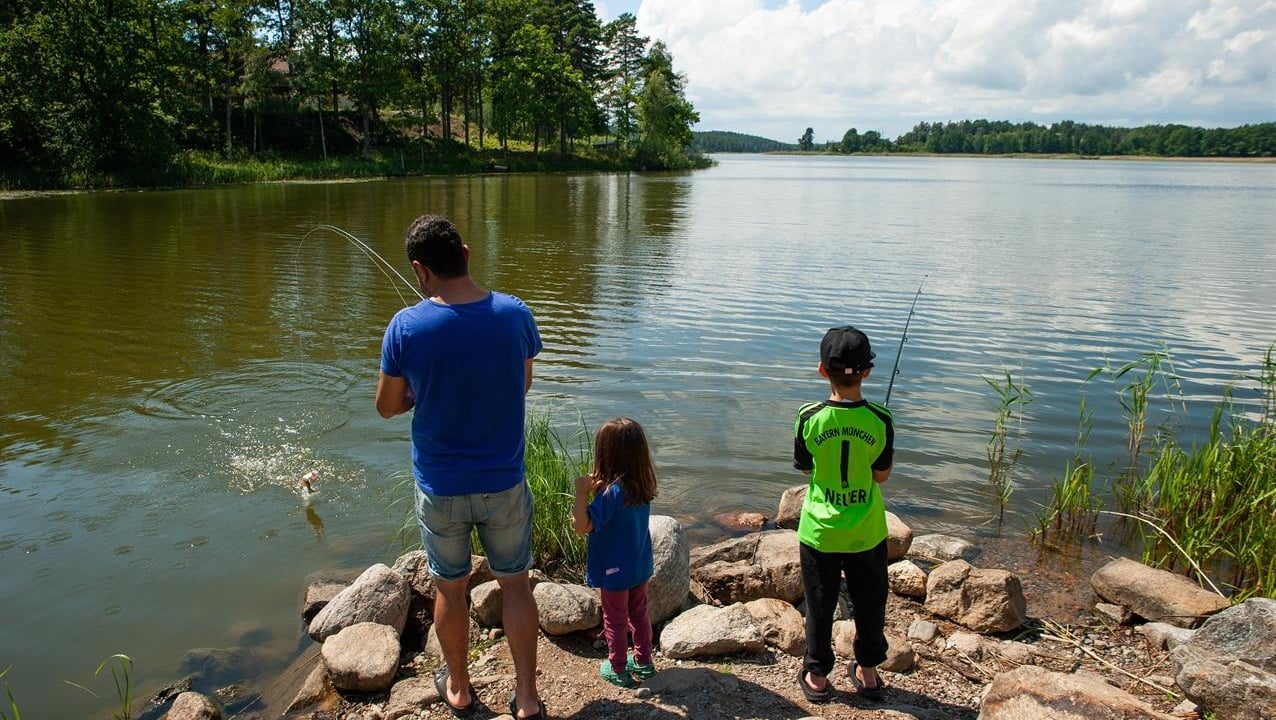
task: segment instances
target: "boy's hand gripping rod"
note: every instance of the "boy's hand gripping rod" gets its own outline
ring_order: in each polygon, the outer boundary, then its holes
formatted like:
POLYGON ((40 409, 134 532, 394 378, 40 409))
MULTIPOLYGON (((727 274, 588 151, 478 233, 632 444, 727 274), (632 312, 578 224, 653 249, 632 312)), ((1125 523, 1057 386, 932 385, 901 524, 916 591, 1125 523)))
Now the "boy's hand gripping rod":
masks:
POLYGON ((884 405, 889 406, 889 402, 896 376, 899 374, 899 364, 904 344, 907 340, 908 329, 911 322, 916 304, 928 275, 924 275, 923 279, 916 293, 908 314, 898 350, 885 398, 884 405))

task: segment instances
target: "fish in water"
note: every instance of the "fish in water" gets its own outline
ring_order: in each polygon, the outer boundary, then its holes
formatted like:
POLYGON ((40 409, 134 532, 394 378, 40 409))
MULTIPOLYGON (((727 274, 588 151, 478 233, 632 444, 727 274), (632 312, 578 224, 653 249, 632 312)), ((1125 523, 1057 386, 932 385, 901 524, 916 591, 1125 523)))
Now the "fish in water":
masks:
POLYGON ((313 470, 303 475, 299 480, 300 489, 303 496, 317 493, 318 489, 314 485, 318 477, 318 470, 313 470))

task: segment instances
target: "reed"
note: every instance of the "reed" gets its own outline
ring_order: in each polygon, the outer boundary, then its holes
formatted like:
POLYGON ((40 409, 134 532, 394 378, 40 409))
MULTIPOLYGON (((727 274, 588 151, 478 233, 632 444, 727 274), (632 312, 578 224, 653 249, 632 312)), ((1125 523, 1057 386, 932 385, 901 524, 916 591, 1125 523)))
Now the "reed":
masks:
POLYGON ((1276 501, 1276 342, 1266 352, 1258 373, 1248 378, 1258 384, 1258 412, 1246 412, 1234 403, 1230 388, 1214 411, 1206 439, 1188 447, 1169 431, 1177 417, 1171 414, 1152 437, 1151 450, 1145 446, 1156 386, 1164 385, 1172 410, 1186 407, 1167 349, 1143 354, 1139 360, 1107 370, 1114 379, 1131 378, 1118 391, 1129 429, 1129 464, 1112 483, 1110 494, 1127 512, 1102 511, 1102 495, 1090 458, 1083 455, 1091 424, 1082 398, 1077 448, 1037 520, 1037 535, 1090 536, 1096 532, 1096 514, 1117 515, 1142 543, 1144 563, 1192 573, 1204 584, 1229 586, 1232 599, 1238 601, 1254 595, 1276 596, 1276 501))
POLYGON ((1021 444, 1024 407, 1033 401, 1033 396, 1021 376, 1019 382, 1014 379, 1009 369, 1003 369, 1004 377, 1000 379, 983 378, 996 395, 998 402, 993 427, 986 449, 989 466, 988 484, 990 493, 998 505, 998 523, 1004 522, 1005 509, 1013 492, 1013 469, 1022 454, 1021 444), (1008 439, 1013 428, 1013 447, 1008 448, 1008 439))
MULTIPOLYGON (((0 707, 0 720, 21 720, 22 715, 13 692, 7 681, 5 684, 5 692, 12 717, 5 711, 3 707, 0 707)), ((13 666, 9 666, 0 671, 0 679, 4 678, 13 666)))
POLYGON ((572 529, 571 519, 574 500, 574 479, 590 471, 592 464, 592 436, 578 413, 574 429, 565 440, 555 427, 553 410, 547 408, 529 413, 525 459, 527 480, 536 504, 533 520, 533 548, 536 564, 552 575, 583 580, 586 555, 586 540, 572 529))
MULTIPOLYGON (((133 714, 134 691, 132 677, 132 659, 122 654, 115 654, 103 660, 95 671, 94 676, 99 676, 103 670, 109 668, 113 679, 117 705, 110 708, 110 712, 114 720, 132 720, 133 714)), ((80 684, 65 680, 66 684, 79 689, 97 698, 101 698, 96 692, 80 684)))

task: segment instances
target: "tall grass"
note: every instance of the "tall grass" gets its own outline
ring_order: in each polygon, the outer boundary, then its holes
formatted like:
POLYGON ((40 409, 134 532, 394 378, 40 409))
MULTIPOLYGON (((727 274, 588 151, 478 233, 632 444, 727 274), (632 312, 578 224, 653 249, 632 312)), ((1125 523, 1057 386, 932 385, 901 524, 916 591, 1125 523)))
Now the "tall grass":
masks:
POLYGON ((529 412, 525 460, 527 481, 537 504, 533 517, 533 548, 536 564, 550 574, 583 580, 586 555, 586 540, 574 532, 571 521, 574 498, 574 478, 590 471, 592 463, 592 435, 585 426, 583 418, 578 415, 575 429, 566 440, 555 429, 552 410, 529 412))
POLYGON ((1247 414, 1234 404, 1231 389, 1215 409, 1206 439, 1187 447, 1170 432, 1174 415, 1160 425, 1147 448, 1150 411, 1155 387, 1162 383, 1172 404, 1187 409, 1165 347, 1109 371, 1115 381, 1130 376, 1131 380, 1118 390, 1129 430, 1127 466, 1112 483, 1111 494, 1127 512, 1107 513, 1102 505, 1091 460, 1081 458, 1090 425, 1083 400, 1077 451, 1054 486, 1053 493, 1037 520, 1040 535, 1094 533, 1095 516, 1101 512, 1137 522, 1132 529, 1142 543, 1144 563, 1193 572, 1206 584, 1230 586, 1233 599, 1240 600, 1253 595, 1276 596, 1276 494, 1276 347, 1274 343, 1266 352, 1258 373, 1248 379, 1258 382, 1259 412, 1247 414))
POLYGON ((1018 382, 1014 379, 1009 369, 1003 369, 1004 377, 1000 380, 984 377, 985 381, 994 392, 998 400, 993 429, 987 444, 986 452, 989 463, 988 483, 990 492, 998 504, 998 523, 1004 522, 1004 512, 1014 488, 1012 472, 1022 453, 1020 442, 1022 435, 1024 407, 1033 401, 1033 395, 1021 377, 1018 382), (1012 448, 1007 446, 1012 428, 1014 432, 1012 448))

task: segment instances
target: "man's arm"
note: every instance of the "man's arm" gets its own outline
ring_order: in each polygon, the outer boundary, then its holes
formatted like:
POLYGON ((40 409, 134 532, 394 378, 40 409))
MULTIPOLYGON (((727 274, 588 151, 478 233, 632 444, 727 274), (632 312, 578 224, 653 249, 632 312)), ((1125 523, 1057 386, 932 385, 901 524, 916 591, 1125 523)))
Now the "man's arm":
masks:
POLYGON ((388 375, 384 372, 380 372, 375 398, 375 405, 378 412, 383 418, 390 418, 405 412, 413 408, 415 403, 414 396, 405 378, 388 375))
POLYGON ((525 394, 529 391, 532 384, 533 372, 533 359, 529 357, 526 361, 525 370, 525 394))

